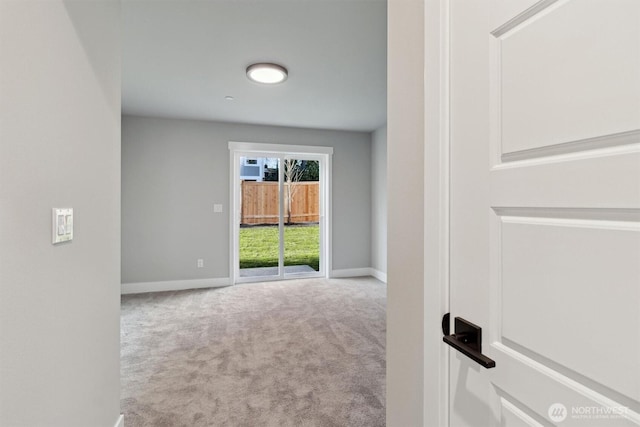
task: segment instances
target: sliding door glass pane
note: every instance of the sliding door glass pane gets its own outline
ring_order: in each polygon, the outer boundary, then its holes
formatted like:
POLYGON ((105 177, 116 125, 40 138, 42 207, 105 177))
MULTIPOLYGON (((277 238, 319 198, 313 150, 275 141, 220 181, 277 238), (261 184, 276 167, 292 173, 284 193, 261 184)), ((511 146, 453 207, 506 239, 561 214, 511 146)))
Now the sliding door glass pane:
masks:
POLYGON ((313 273, 319 271, 320 259, 320 231, 319 227, 320 213, 320 173, 319 162, 315 160, 306 160, 302 158, 286 158, 283 163, 284 195, 284 257, 285 275, 290 274, 313 273))
POLYGON ((240 208, 239 249, 240 277, 252 277, 279 276, 280 239, 279 226, 280 202, 278 176, 279 160, 275 158, 257 157, 240 157, 240 208))

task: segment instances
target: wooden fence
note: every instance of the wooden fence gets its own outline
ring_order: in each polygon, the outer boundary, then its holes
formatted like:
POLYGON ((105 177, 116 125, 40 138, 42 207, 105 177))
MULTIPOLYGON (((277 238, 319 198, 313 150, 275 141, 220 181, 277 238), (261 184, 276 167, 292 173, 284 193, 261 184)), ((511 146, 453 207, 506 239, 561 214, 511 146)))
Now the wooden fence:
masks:
MULTIPOLYGON (((279 219, 278 182, 271 182, 241 181, 241 224, 277 224, 279 219)), ((291 184, 285 183, 284 192, 285 202, 284 223, 290 223, 319 222, 319 182, 299 182, 291 184), (292 185, 291 213, 290 218, 287 200, 289 185, 292 185)))

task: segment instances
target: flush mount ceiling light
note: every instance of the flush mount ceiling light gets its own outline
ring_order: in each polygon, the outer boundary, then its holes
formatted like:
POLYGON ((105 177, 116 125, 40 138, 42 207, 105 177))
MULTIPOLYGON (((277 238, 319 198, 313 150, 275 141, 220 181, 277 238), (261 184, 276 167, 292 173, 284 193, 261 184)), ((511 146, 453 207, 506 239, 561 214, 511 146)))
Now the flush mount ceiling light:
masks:
POLYGON ((247 77, 252 81, 265 84, 275 84, 280 83, 286 80, 288 76, 288 72, 287 69, 279 65, 271 63, 257 63, 249 66, 246 70, 247 77))

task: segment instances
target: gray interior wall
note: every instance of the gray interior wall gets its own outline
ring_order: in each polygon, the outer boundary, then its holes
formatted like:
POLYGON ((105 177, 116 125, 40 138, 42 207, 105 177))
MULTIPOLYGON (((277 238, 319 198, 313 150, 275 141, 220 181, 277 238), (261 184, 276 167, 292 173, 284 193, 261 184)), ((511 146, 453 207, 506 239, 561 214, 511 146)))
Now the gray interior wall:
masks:
POLYGON ((21 1, 0 1, 0 115, 2 122, 0 129, 0 426, 114 426, 119 416, 120 146, 120 46, 118 1, 21 1), (54 207, 73 207, 75 217, 74 240, 70 243, 52 246, 52 211, 54 207))
POLYGON ((387 128, 386 125, 372 133, 372 161, 371 174, 372 196, 372 232, 371 267, 380 272, 386 274, 387 270, 387 128))
POLYGON ((229 278, 229 200, 230 182, 228 141, 325 146, 333 146, 333 269, 364 268, 371 266, 371 185, 370 181, 371 137, 370 133, 302 129, 189 120, 122 116, 122 283, 219 278, 229 278), (224 204, 224 212, 220 214, 212 212, 214 203, 224 204), (195 268, 198 257, 204 259, 204 268, 195 268))

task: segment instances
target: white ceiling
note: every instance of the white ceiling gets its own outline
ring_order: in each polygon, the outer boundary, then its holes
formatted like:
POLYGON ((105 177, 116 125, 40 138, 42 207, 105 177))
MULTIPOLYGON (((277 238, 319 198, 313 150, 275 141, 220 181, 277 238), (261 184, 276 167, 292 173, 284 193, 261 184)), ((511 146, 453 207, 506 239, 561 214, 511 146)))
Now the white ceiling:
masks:
POLYGON ((386 123, 386 0, 125 0, 122 4, 123 28, 122 100, 123 114, 129 114, 328 129, 371 131, 386 123), (250 82, 246 77, 245 68, 253 62, 274 62, 289 68, 289 79, 280 85, 266 86, 250 82), (227 95, 235 97, 233 101, 224 100, 227 95))

